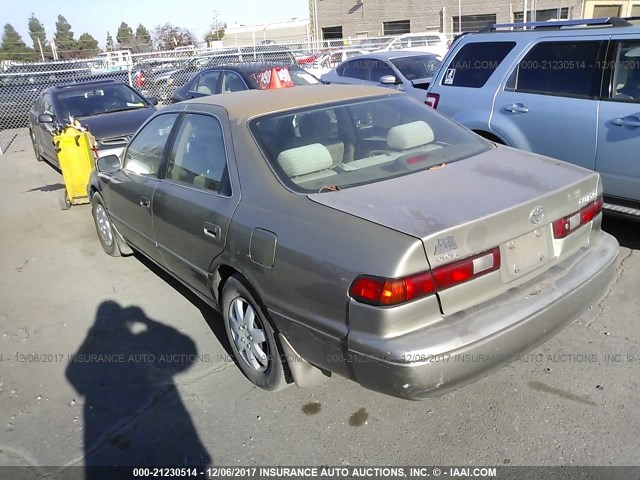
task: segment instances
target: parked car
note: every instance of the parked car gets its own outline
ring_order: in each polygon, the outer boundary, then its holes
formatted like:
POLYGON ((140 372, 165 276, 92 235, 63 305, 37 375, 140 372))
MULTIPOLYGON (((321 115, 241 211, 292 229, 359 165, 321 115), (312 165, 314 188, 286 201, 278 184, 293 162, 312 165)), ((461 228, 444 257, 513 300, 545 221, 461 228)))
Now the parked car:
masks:
POLYGON ((52 86, 90 78, 91 72, 86 62, 79 62, 28 63, 10 66, 0 74, 0 130, 27 127, 29 110, 40 93, 45 89, 52 86))
POLYGON ((600 298, 615 273, 618 243, 601 229, 601 185, 598 174, 576 166, 488 142, 406 95, 377 87, 331 86, 250 91, 203 97, 163 108, 142 126, 121 157, 100 157, 88 188, 98 237, 104 251, 113 256, 136 249, 172 274, 213 307, 219 309, 238 364, 248 379, 265 390, 276 390, 291 381, 305 386, 324 380, 330 372, 351 378, 365 387, 399 397, 415 399, 438 394, 469 381, 547 339, 600 298))
POLYGON ((233 65, 245 62, 262 62, 269 63, 276 62, 283 65, 295 65, 295 58, 290 50, 283 46, 276 44, 265 44, 256 46, 237 48, 225 48, 207 56, 194 58, 181 68, 158 75, 149 83, 147 88, 152 92, 158 91, 160 99, 169 100, 175 89, 184 85, 199 71, 205 68, 221 65, 233 65))
POLYGON ((495 27, 484 33, 466 34, 452 47, 428 92, 428 103, 462 124, 493 141, 567 161, 599 172, 602 177, 605 195, 605 209, 640 217, 640 132, 640 28, 618 18, 533 23, 527 30, 518 29, 520 24, 495 27), (517 30, 504 32, 502 27, 517 30))
POLYGON ((376 52, 391 51, 395 50, 416 51, 437 54, 442 60, 448 49, 448 41, 445 34, 438 32, 425 32, 423 33, 412 33, 402 34, 389 40, 386 44, 382 45, 378 50, 373 50, 376 52))
POLYGON ((434 75, 439 68, 441 63, 436 55, 413 52, 396 51, 392 52, 373 53, 359 56, 343 63, 333 70, 321 76, 322 83, 329 84, 372 85, 391 87, 404 92, 423 102, 426 98, 426 91, 434 75))
POLYGON ((82 125, 87 127, 96 140, 98 155, 119 154, 126 145, 131 137, 145 120, 156 111, 154 99, 146 99, 126 84, 113 80, 100 80, 102 81, 84 82, 47 88, 40 94, 29 112, 29 131, 35 155, 38 160, 46 160, 58 166, 58 161, 53 140, 54 133, 59 126, 69 123, 70 117, 79 121, 82 125))
POLYGON ((343 49, 341 50, 327 50, 320 52, 314 57, 308 57, 301 60, 297 60, 298 64, 310 73, 317 77, 329 72, 345 61, 369 53, 368 51, 360 49, 343 49))
POLYGON ((292 65, 271 64, 260 62, 245 62, 237 65, 230 65, 208 68, 199 72, 184 85, 173 92, 170 102, 174 103, 194 98, 210 95, 240 91, 258 88, 261 74, 267 69, 278 68, 286 68, 295 86, 318 85, 319 80, 300 67, 292 65))

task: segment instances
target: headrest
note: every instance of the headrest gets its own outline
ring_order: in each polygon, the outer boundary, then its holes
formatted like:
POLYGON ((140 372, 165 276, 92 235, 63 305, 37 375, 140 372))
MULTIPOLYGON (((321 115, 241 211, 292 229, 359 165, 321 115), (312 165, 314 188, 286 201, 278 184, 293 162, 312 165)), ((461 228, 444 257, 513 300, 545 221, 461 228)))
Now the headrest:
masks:
POLYGON ((398 150, 404 150, 416 147, 430 143, 434 140, 434 133, 430 126, 425 121, 417 121, 409 123, 395 126, 390 129, 387 136, 387 143, 389 147, 398 150))
POLYGON ((294 177, 311 173, 331 168, 332 164, 332 158, 328 149, 321 144, 317 143, 285 150, 278 155, 277 161, 284 171, 290 177, 294 177))

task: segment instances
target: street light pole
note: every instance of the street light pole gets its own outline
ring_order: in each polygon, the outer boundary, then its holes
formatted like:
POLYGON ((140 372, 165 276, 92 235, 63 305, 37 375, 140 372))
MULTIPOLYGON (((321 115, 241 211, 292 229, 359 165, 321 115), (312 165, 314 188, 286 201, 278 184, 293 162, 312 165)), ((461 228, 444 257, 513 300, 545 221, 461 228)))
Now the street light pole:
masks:
POLYGON ((462 14, 461 16, 462 8, 462 0, 458 0, 458 34, 461 34, 462 32, 461 28, 462 28, 461 20, 462 14))

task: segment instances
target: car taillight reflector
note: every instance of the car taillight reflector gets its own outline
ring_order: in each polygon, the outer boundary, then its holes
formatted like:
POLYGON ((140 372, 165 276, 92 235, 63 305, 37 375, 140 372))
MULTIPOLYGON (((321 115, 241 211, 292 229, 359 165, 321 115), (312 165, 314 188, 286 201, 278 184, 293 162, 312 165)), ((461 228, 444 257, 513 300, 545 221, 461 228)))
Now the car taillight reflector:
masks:
POLYGON ((430 271, 397 279, 385 279, 380 277, 366 276, 359 276, 353 283, 350 289, 350 295, 357 300, 374 305, 383 306, 388 306, 400 304, 411 300, 429 295, 435 293, 435 285, 430 271))
POLYGON ((499 248, 497 247, 491 250, 475 256, 436 268, 432 272, 437 290, 443 290, 486 274, 499 269, 501 261, 499 248))
POLYGON ((497 247, 489 251, 425 272, 397 279, 388 279, 366 275, 357 277, 351 286, 349 292, 350 296, 359 301, 378 306, 389 306, 396 305, 433 294, 437 291, 452 287, 496 270, 500 268, 500 251, 497 247))
POLYGON ((559 239, 564 238, 581 226, 591 221, 602 211, 603 203, 603 198, 599 197, 594 201, 573 214, 562 218, 553 222, 553 226, 554 238, 559 239))
POLYGON ((426 105, 431 107, 435 109, 437 109, 437 108, 439 101, 439 94, 428 93, 425 102, 426 105))

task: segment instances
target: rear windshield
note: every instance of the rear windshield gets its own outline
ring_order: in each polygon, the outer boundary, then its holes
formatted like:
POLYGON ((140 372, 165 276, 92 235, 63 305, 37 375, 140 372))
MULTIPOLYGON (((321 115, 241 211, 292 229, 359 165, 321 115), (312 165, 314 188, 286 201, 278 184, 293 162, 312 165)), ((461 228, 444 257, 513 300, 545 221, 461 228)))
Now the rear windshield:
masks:
POLYGON ((396 58, 389 61, 401 72, 403 76, 409 80, 428 78, 433 77, 433 76, 440 66, 441 62, 435 55, 430 55, 424 55, 396 58))
POLYGON ((250 123, 250 129, 264 150, 268 160, 281 181, 292 190, 303 193, 342 189, 385 180, 391 178, 437 168, 446 168, 447 164, 478 154, 490 148, 489 143, 417 101, 404 95, 351 100, 341 103, 306 108, 257 118, 250 123))
POLYGON ((446 68, 441 84, 445 86, 450 86, 479 88, 483 87, 497 68, 507 55, 515 46, 515 42, 482 42, 480 43, 469 43, 465 45, 458 51, 453 59, 446 68))

